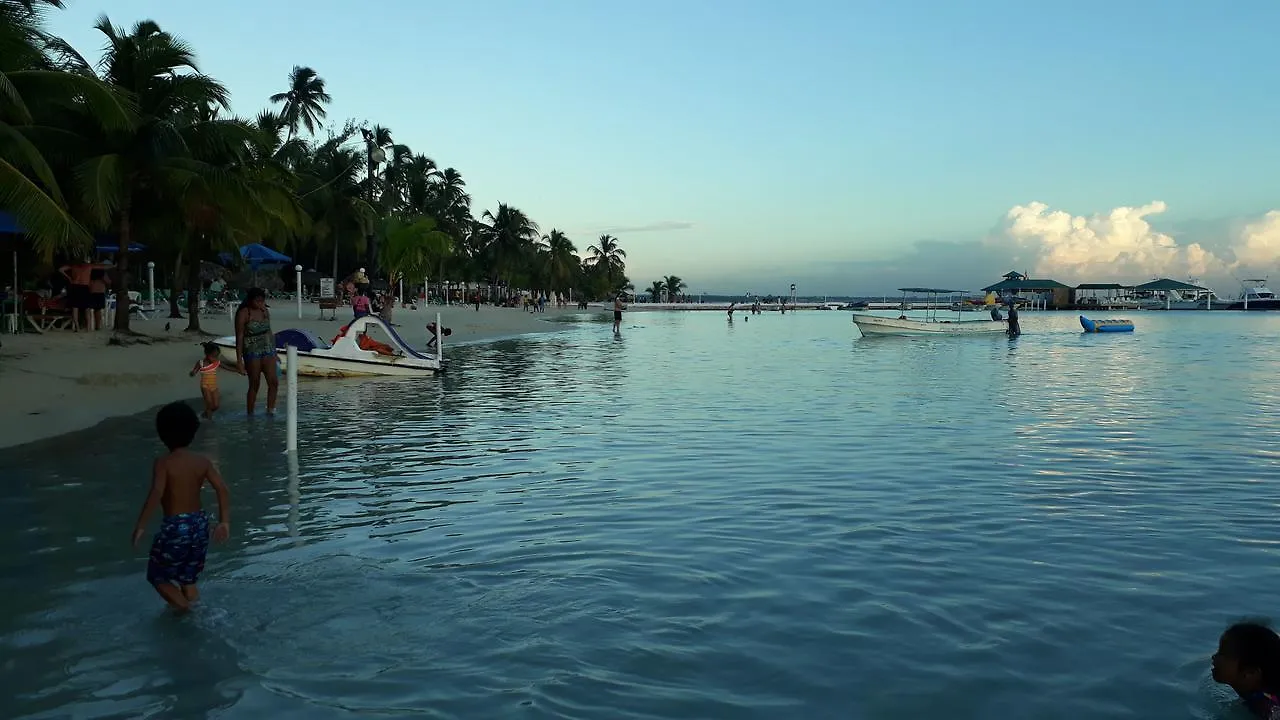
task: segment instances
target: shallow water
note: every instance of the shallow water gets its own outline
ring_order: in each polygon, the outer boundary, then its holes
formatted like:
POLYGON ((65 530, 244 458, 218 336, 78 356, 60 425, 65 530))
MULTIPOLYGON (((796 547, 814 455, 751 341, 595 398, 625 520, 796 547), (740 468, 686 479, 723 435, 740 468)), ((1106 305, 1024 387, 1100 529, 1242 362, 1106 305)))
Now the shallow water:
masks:
POLYGON ((1208 657, 1225 622, 1272 612, 1280 593, 1277 479, 1280 475, 1280 314, 1136 313, 1133 335, 1081 335, 1074 314, 1023 313, 1023 338, 860 339, 846 312, 807 312, 726 321, 722 313, 629 313, 619 338, 601 321, 567 324, 560 334, 453 349, 450 375, 427 381, 306 382, 300 395, 303 436, 296 468, 282 455, 284 422, 226 417, 202 430, 198 448, 216 456, 233 491, 234 538, 211 551, 199 613, 175 620, 144 581, 145 550, 130 550, 128 538, 156 448, 149 416, 119 420, 94 430, 0 454, 0 716, 24 718, 176 717, 264 718, 426 717, 725 718, 1216 718, 1227 698, 1207 677, 1208 657))

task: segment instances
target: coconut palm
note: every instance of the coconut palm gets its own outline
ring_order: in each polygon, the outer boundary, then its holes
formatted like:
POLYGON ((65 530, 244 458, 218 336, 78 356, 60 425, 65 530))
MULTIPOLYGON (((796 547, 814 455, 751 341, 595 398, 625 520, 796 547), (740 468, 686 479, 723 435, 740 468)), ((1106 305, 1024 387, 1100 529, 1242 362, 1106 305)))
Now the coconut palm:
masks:
POLYGON ((669 302, 677 302, 677 299, 688 286, 679 276, 669 275, 662 280, 669 302))
POLYGON ((118 332, 129 330, 128 269, 128 247, 137 235, 145 235, 144 215, 134 213, 135 205, 145 201, 145 197, 179 199, 192 182, 198 170, 191 165, 191 153, 180 130, 184 115, 204 106, 228 107, 228 92, 219 82, 199 72, 192 49, 184 42, 164 31, 152 20, 139 21, 129 32, 115 26, 103 15, 94 27, 106 37, 107 46, 99 68, 100 78, 136 99, 138 117, 130 128, 122 130, 105 130, 92 139, 94 154, 75 168, 85 212, 95 223, 114 232, 120 247, 116 287, 117 307, 115 325, 118 332))
POLYGON ((650 296, 651 302, 657 303, 662 301, 662 297, 666 291, 666 287, 664 281, 660 280, 654 280, 647 292, 650 296))
POLYGON ((575 245, 563 232, 553 228, 541 241, 545 252, 542 262, 542 269, 550 290, 560 292, 571 288, 580 264, 575 245))
POLYGON ((134 121, 131 102, 94 77, 59 70, 60 49, 70 47, 44 33, 42 22, 46 7, 62 8, 61 0, 27 1, 0 0, 0 206, 13 214, 38 252, 49 258, 57 250, 87 251, 93 239, 74 213, 72 197, 65 191, 72 183, 63 171, 75 162, 74 152, 83 146, 82 138, 68 131, 64 119, 68 113, 76 112, 92 118, 97 126, 115 130, 127 129, 134 121))
POLYGON ((593 269, 602 276, 609 292, 618 290, 617 283, 624 276, 626 252, 619 246, 616 238, 608 234, 600 236, 596 244, 590 246, 586 249, 590 254, 588 260, 593 269))
POLYGON ((486 210, 482 217, 485 224, 482 230, 484 249, 495 277, 506 282, 509 288, 517 272, 521 270, 521 260, 528 258, 530 249, 538 238, 538 226, 522 211, 506 204, 500 204, 496 213, 486 210))
POLYGON ((388 273, 389 282, 394 285, 400 279, 415 280, 428 277, 431 272, 438 271, 443 275, 443 264, 452 250, 453 242, 448 235, 438 229, 435 221, 428 217, 421 217, 412 222, 394 218, 389 219, 384 230, 385 241, 382 245, 380 261, 381 265, 388 273))
POLYGON ((288 129, 288 136, 291 140, 297 133, 300 127, 305 127, 308 133, 314 135, 319 122, 327 116, 326 105, 331 101, 331 97, 326 91, 325 82, 311 67, 294 66, 289 76, 289 91, 272 95, 269 100, 273 103, 282 103, 281 116, 285 125, 288 129))

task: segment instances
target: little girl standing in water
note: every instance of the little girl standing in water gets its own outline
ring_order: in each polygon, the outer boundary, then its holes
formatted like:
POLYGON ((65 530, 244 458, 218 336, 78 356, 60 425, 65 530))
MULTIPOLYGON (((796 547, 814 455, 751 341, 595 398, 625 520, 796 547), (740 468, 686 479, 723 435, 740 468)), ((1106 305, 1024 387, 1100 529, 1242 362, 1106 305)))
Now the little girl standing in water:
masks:
POLYGON ((1280 635, 1265 625, 1251 622, 1233 624, 1221 635, 1217 652, 1212 656, 1212 676, 1215 681, 1233 688, 1253 715, 1264 720, 1280 720, 1280 635))
POLYGON ((217 383, 217 373, 220 366, 220 348, 215 344, 210 342, 203 344, 204 358, 195 365, 189 376, 199 374, 201 392, 204 404, 204 417, 210 419, 220 406, 220 395, 217 383))

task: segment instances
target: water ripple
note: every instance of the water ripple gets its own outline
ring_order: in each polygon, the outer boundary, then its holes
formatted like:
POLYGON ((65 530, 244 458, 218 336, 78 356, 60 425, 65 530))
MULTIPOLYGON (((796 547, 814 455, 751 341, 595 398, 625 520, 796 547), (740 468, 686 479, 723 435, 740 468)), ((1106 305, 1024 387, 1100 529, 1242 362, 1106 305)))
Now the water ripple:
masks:
POLYGON ((1231 702, 1206 677, 1208 658, 1222 625, 1240 615, 1267 614, 1279 590, 1276 480, 1280 457, 1280 358, 1272 349, 1280 318, 1264 314, 1143 313, 1132 337, 1084 336, 1071 315, 1027 313, 1022 338, 859 339, 844 313, 767 315, 729 326, 720 314, 636 315, 618 339, 590 318, 544 337, 454 348, 452 373, 432 381, 339 381, 303 385, 301 460, 293 467, 281 453, 284 423, 227 417, 202 432, 200 449, 217 457, 233 489, 236 537, 211 555, 201 611, 184 621, 167 617, 142 579, 143 555, 124 544, 155 447, 148 418, 2 453, 0 638, 5 717, 387 717, 776 718, 1213 717, 1231 702))

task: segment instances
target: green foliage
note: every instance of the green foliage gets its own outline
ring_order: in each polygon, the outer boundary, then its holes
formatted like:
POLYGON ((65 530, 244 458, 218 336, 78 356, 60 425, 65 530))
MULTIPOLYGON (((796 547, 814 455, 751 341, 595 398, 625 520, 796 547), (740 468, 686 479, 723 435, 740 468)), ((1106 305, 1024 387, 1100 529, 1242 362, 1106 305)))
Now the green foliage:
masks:
MULTIPOLYGON (((95 232, 114 237, 121 247, 140 240, 163 267, 186 266, 197 279, 199 262, 248 242, 262 242, 290 253, 301 263, 326 264, 338 279, 363 264, 378 278, 483 283, 507 288, 605 297, 628 288, 624 252, 612 235, 601 236, 582 261, 574 242, 557 228, 544 234, 522 210, 504 203, 475 217, 462 174, 395 140, 389 127, 348 122, 342 128, 324 127, 331 98, 324 80, 311 66, 294 66, 282 91, 266 99, 271 106, 250 120, 228 116, 229 90, 199 67, 194 49, 150 19, 120 28, 103 15, 95 24, 104 46, 102 61, 90 64, 71 44, 44 31, 45 16, 63 5, 61 0, 0 0, 0 209, 14 214, 30 242, 50 263, 56 256, 87 254, 95 232)), ((128 328, 127 282, 118 282, 117 328, 128 328)), ((127 272, 128 253, 120 254, 120 269, 127 272)))

